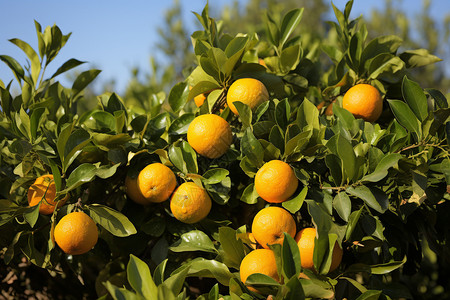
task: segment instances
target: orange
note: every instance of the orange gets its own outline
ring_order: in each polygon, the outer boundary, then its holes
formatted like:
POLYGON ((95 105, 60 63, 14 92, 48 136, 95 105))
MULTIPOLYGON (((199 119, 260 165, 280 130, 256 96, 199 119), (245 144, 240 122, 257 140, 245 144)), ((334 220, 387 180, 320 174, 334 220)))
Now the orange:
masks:
POLYGON ((269 203, 280 203, 285 201, 294 194, 298 186, 298 180, 295 175, 293 169, 286 163, 280 160, 273 160, 264 164, 258 171, 255 176, 255 188, 259 196, 269 203))
POLYGON ((177 184, 175 175, 171 169, 164 165, 160 163, 153 163, 146 166, 139 174, 137 180, 138 189, 145 199, 147 203, 153 202, 154 203, 159 203, 164 201, 168 199, 174 190, 177 184))
MULTIPOLYGON (((253 274, 258 273, 266 275, 271 277, 277 281, 279 281, 279 279, 274 252, 269 249, 257 249, 252 251, 243 258, 240 265, 240 278, 244 285, 248 277, 253 274)), ((251 289, 251 290, 255 291, 255 289, 251 289)))
POLYGON ((176 219, 184 223, 191 224, 199 222, 207 216, 211 210, 212 202, 206 190, 193 182, 186 182, 181 184, 173 194, 170 203, 170 208, 172 213, 176 219))
POLYGON ((145 198, 140 191, 138 185, 137 177, 135 178, 131 178, 130 176, 126 176, 125 181, 125 187, 126 193, 130 199, 139 204, 144 205, 151 203, 145 199, 145 198))
POLYGON ((29 205, 30 207, 41 203, 39 210, 40 213, 46 215, 52 214, 55 209, 56 203, 59 208, 67 201, 68 195, 64 198, 58 201, 55 201, 56 195, 56 187, 53 178, 54 178, 52 174, 47 174, 41 176, 37 178, 33 184, 29 187, 27 196, 29 205))
POLYGON ((380 116, 382 112, 383 103, 382 98, 378 90, 374 87, 368 84, 357 84, 348 90, 345 94, 342 101, 343 108, 347 109, 349 111, 357 118, 361 118, 368 122, 375 122, 380 116))
POLYGON ((200 94, 194 97, 194 101, 197 107, 201 107, 206 99, 206 95, 203 93, 201 94, 200 94))
POLYGON ((317 107, 317 109, 320 111, 326 104, 326 109, 325 109, 324 113, 326 116, 330 116, 333 115, 333 111, 332 109, 333 105, 335 102, 335 100, 330 103, 330 102, 323 101, 318 104, 317 107))
POLYGON ((267 68, 267 66, 264 60, 265 59, 259 58, 258 59, 258 63, 263 66, 267 68))
MULTIPOLYGON (((315 242, 316 232, 316 228, 305 228, 298 232, 295 238, 297 242, 300 251, 301 267, 307 269, 314 270, 313 255, 315 242)), ((340 264, 342 260, 343 251, 336 241, 332 254, 332 260, 329 272, 334 271, 340 264)))
POLYGON ((227 103, 230 109, 235 115, 239 115, 237 110, 233 102, 239 101, 249 106, 253 111, 258 106, 264 102, 269 100, 269 95, 267 89, 264 84, 260 81, 256 79, 250 78, 243 78, 235 81, 230 87, 227 93, 227 103))
POLYGON ((294 237, 296 232, 296 224, 294 219, 290 213, 281 207, 270 206, 262 209, 255 216, 252 223, 252 233, 257 242, 264 248, 269 248, 268 245, 275 244, 282 244, 284 239, 284 232, 288 233, 292 237, 294 237))
POLYGON ((62 218, 55 227, 54 232, 54 237, 57 244, 66 254, 77 255, 86 253, 96 245, 98 238, 98 232, 97 227, 93 220, 88 215, 83 212, 72 212, 62 218))
POLYGON ((187 140, 191 147, 199 154, 212 159, 222 156, 229 148, 232 142, 232 133, 231 128, 228 122, 220 116, 213 114, 205 114, 197 117, 190 123, 187 133, 187 140))

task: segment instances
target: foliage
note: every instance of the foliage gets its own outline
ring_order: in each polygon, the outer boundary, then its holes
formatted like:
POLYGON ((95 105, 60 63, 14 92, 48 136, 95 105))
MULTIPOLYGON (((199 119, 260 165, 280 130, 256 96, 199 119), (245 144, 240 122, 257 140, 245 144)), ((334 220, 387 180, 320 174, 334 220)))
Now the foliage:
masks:
POLYGON ((12 57, 1 55, 0 59, 9 66, 21 87, 22 93, 13 97, 9 84, 0 81, 0 172, 0 219, 3 262, 7 265, 18 266, 22 258, 61 277, 74 274, 88 285, 95 281, 97 297, 119 299, 262 299, 272 294, 277 299, 329 298, 374 299, 426 297, 417 287, 413 276, 419 269, 423 256, 435 255, 436 287, 428 298, 449 297, 448 279, 450 255, 448 247, 450 228, 446 219, 450 210, 449 101, 438 89, 424 89, 408 76, 410 69, 436 63, 440 59, 423 49, 401 50, 402 40, 393 35, 370 38, 362 18, 349 19, 353 1, 349 1, 343 11, 333 6, 335 17, 326 43, 304 45, 297 30, 306 11, 296 8, 280 16, 267 14, 265 39, 255 33, 227 34, 220 22, 210 18, 208 6, 196 17, 203 27, 191 35, 197 66, 186 78, 173 86, 167 96, 157 91, 147 98, 141 98, 144 110, 129 106, 114 92, 98 95, 96 108, 79 114, 76 103, 83 98, 86 87, 101 71, 91 70, 80 73, 69 89, 56 81, 57 76, 82 64, 77 59, 70 59, 48 78, 44 71, 70 37, 55 26, 42 30, 37 21, 38 53, 22 40, 10 40, 27 54, 29 64, 23 67, 12 57), (256 287, 260 293, 253 292, 239 280, 239 266, 244 256, 253 249, 247 231, 254 215, 266 204, 254 189, 254 176, 263 163, 277 158, 289 163, 300 183, 294 195, 281 205, 295 217, 298 230, 314 226, 317 230, 314 260, 315 271, 302 269, 297 243, 287 234, 282 244, 270 246, 276 254, 280 283, 261 274, 251 275, 246 283, 256 287), (143 207, 128 199, 124 189, 125 176, 133 176, 153 161, 166 164, 176 173, 178 183, 193 181, 207 190, 214 204, 207 218, 195 224, 182 224, 170 212, 168 201, 143 207), (187 127, 196 115, 217 113, 231 124, 234 136, 231 148, 219 159, 211 159, 198 155, 186 140, 187 127), (53 243, 53 227, 62 217, 74 210, 86 211, 99 227, 99 242, 89 253, 79 256, 67 256, 53 243), (341 107, 342 96, 352 86, 363 81, 376 86, 385 97, 383 115, 376 123, 363 122, 341 107), (270 99, 252 112, 246 104, 236 103, 240 117, 235 117, 225 105, 228 87, 238 78, 258 78, 269 89, 270 99), (28 207, 25 193, 35 178, 46 173, 53 173, 59 199, 69 195, 67 203, 49 216, 39 215, 39 206, 28 207), (332 249, 336 241, 344 250, 343 262, 338 269, 330 273, 332 249), (315 106, 321 101, 334 102, 332 116, 327 116, 315 106), (191 99, 202 93, 210 93, 203 105, 198 109, 191 99), (321 70, 322 52, 329 57, 329 69, 321 70), (258 63, 262 56, 266 67, 258 63), (298 277, 303 272, 309 279, 298 277))

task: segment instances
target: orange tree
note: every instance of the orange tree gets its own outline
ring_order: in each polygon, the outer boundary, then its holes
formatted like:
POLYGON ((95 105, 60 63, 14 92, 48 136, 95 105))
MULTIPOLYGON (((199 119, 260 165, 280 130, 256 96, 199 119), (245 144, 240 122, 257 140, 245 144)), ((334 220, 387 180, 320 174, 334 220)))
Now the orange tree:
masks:
POLYGON ((68 40, 57 26, 43 28, 36 22, 39 51, 18 39, 9 40, 25 52, 29 60, 25 68, 9 55, 0 56, 13 72, 21 91, 14 96, 9 83, 0 82, 0 140, 1 146, 0 211, 2 272, 18 273, 24 262, 49 271, 47 283, 59 282, 52 288, 78 286, 72 279, 77 278, 85 287, 62 290, 66 295, 121 299, 263 299, 271 295, 276 299, 327 298, 371 299, 449 297, 449 226, 446 218, 450 212, 448 188, 450 182, 449 131, 449 102, 442 93, 432 88, 426 89, 407 77, 408 69, 433 63, 440 60, 423 49, 399 51, 402 42, 397 36, 383 36, 367 41, 368 32, 361 19, 349 20, 353 1, 349 1, 343 12, 333 6, 337 22, 331 22, 327 39, 304 48, 302 36, 292 36, 300 22, 304 9, 295 9, 281 17, 267 14, 265 41, 255 34, 229 35, 223 32, 220 23, 209 17, 207 6, 197 17, 204 29, 191 34, 198 65, 185 80, 176 84, 166 98, 161 92, 150 98, 145 112, 126 105, 116 93, 98 95, 96 108, 79 114, 77 104, 84 97, 83 90, 101 71, 95 70, 83 71, 68 88, 60 84, 56 77, 83 63, 75 59, 68 60, 49 77, 44 71, 68 40), (371 85, 346 101, 366 111, 372 106, 358 98, 369 90, 368 98, 381 97, 382 112, 372 112, 368 122, 343 107, 343 97, 349 89, 362 84, 371 85), (48 173, 50 180, 30 207, 26 198, 36 179, 48 173), (227 96, 234 82, 250 77, 252 92, 241 91, 230 100, 227 96), (255 235, 251 232, 255 215, 266 207, 275 207, 258 216, 255 235), (300 231, 314 227, 307 242, 302 242, 300 231), (191 100, 202 93, 207 97, 199 107, 191 100), (425 280, 432 291, 426 295, 418 288, 425 280), (50 214, 40 214, 40 207, 54 205, 50 214), (435 264, 422 265, 422 257, 435 259, 435 264), (80 251, 67 250, 65 244, 78 246, 80 251), (322 66, 324 52, 331 62, 322 66), (332 114, 325 112, 332 103, 332 114))

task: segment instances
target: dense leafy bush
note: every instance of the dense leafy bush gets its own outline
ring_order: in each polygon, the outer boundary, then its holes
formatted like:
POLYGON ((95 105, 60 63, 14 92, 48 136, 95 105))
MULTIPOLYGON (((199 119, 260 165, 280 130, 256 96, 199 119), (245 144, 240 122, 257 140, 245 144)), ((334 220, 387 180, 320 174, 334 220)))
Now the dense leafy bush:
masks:
MULTIPOLYGON (((204 299, 262 299, 272 294, 277 299, 325 298, 350 299, 407 298, 418 297, 417 280, 428 279, 429 297, 449 297, 449 227, 447 217, 450 210, 448 188, 450 181, 449 133, 449 100, 437 89, 425 89, 408 77, 408 70, 440 60, 423 48, 398 52, 403 40, 393 35, 367 39, 368 33, 361 19, 350 20, 351 0, 342 12, 334 7, 337 22, 330 22, 330 36, 323 44, 311 43, 292 33, 300 23, 304 9, 294 9, 282 17, 267 16, 267 40, 262 40, 255 34, 230 35, 222 32, 221 24, 208 16, 208 6, 197 17, 204 29, 191 35, 198 65, 185 80, 174 85, 167 98, 161 92, 148 99, 145 111, 126 106, 116 93, 98 95, 96 108, 79 114, 77 106, 87 86, 101 72, 97 70, 82 71, 69 88, 60 84, 58 76, 80 65, 81 61, 70 59, 49 77, 44 71, 69 39, 57 26, 42 28, 37 22, 38 52, 19 39, 10 40, 28 56, 28 65, 22 66, 12 57, 1 54, 0 59, 10 67, 22 91, 15 96, 10 83, 0 82, 0 141, 1 145, 0 168, 0 219, 3 262, 18 271, 23 259, 49 271, 49 281, 66 282, 75 275, 86 287, 85 297, 91 297, 94 287, 98 297, 120 299, 184 299, 188 297, 204 299), (317 230, 314 252, 314 271, 302 269, 297 242, 286 234, 283 243, 273 245, 280 281, 260 274, 251 275, 245 284, 257 287, 257 294, 240 281, 239 269, 242 259, 255 247, 248 235, 254 215, 267 204, 255 190, 254 176, 264 163, 276 159, 285 161, 292 167, 299 182, 293 196, 279 205, 294 215, 298 230, 314 226, 317 230), (130 200, 125 191, 125 177, 134 178, 147 164, 161 162, 175 172, 179 184, 190 180, 206 189, 213 202, 209 216, 196 224, 185 224, 173 218, 168 201, 143 206, 130 200), (232 126, 233 144, 223 156, 213 159, 198 155, 185 138, 189 125, 196 116, 209 113, 218 114, 232 126), (98 224, 99 240, 92 250, 82 255, 65 255, 54 242, 53 230, 59 219, 73 211, 85 211, 98 224), (343 95, 351 86, 366 82, 380 90, 384 100, 382 116, 373 124, 356 118, 341 105, 343 95), (235 80, 248 77, 260 80, 268 89, 270 97, 253 111, 244 103, 234 102, 239 115, 235 116, 226 105, 227 91, 235 80), (39 205, 28 207, 27 190, 38 176, 53 173, 58 199, 69 197, 66 204, 48 216, 39 214, 39 205), (344 250, 342 264, 329 273, 335 242, 344 250), (190 100, 202 93, 208 97, 199 108, 190 100), (430 272, 420 267, 423 259, 435 259, 430 272), (324 53, 329 57, 331 68, 324 69, 320 59, 324 53), (332 104, 332 115, 325 115, 326 106, 332 104), (419 270, 420 278, 412 276, 419 270)), ((70 293, 84 295, 81 289, 70 293)))

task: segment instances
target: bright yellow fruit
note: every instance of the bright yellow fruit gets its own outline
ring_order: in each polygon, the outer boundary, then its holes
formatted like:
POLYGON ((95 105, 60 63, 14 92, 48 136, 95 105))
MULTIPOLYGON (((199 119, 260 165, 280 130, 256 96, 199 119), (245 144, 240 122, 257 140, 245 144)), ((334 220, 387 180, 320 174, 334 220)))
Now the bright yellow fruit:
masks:
POLYGON ((296 224, 294 219, 290 213, 281 207, 270 206, 262 209, 256 215, 252 223, 252 233, 257 242, 264 248, 269 248, 268 245, 275 244, 282 244, 284 239, 284 232, 288 233, 292 237, 294 237, 296 232, 296 224))
POLYGON ((258 106, 264 102, 269 100, 269 95, 267 89, 264 84, 260 81, 256 79, 250 78, 243 78, 235 81, 230 87, 227 93, 227 103, 230 109, 235 115, 239 115, 237 110, 233 102, 239 101, 249 106, 253 111, 258 106))
POLYGON ((37 178, 33 184, 29 187, 27 196, 29 205, 30 207, 38 204, 42 200, 39 210, 40 213, 46 215, 52 214, 56 207, 56 203, 59 208, 68 200, 68 195, 64 198, 58 201, 55 201, 56 195, 56 187, 54 182, 54 178, 52 174, 47 174, 41 176, 37 178))
POLYGON ((293 169, 286 163, 280 160, 273 160, 264 164, 258 171, 255 176, 255 188, 259 196, 269 203, 280 203, 285 201, 294 194, 298 186, 298 180, 295 175, 293 169))
POLYGON ((57 244, 66 254, 77 255, 86 253, 94 247, 98 239, 98 232, 97 227, 93 220, 88 215, 83 212, 72 212, 62 218, 55 227, 54 232, 54 237, 57 244))
POLYGON ((178 187, 171 197, 170 206, 171 211, 175 218, 184 223, 191 224, 199 222, 209 214, 212 206, 212 202, 206 190, 193 182, 185 182, 178 187))
POLYGON ((166 166, 160 163, 152 163, 144 168, 138 175, 137 183, 140 192, 143 196, 147 202, 159 203, 164 201, 168 199, 176 187, 177 183, 176 181, 176 177, 172 170, 166 166))
POLYGON ((357 118, 361 118, 368 122, 375 122, 380 116, 382 112, 383 103, 382 98, 378 90, 374 87, 368 84, 357 84, 348 90, 345 94, 342 101, 342 106, 353 114, 357 118))
POLYGON ((228 122, 220 116, 213 114, 205 114, 197 117, 190 123, 187 133, 187 140, 191 147, 199 154, 212 159, 222 156, 229 148, 232 142, 232 133, 231 128, 228 122))

